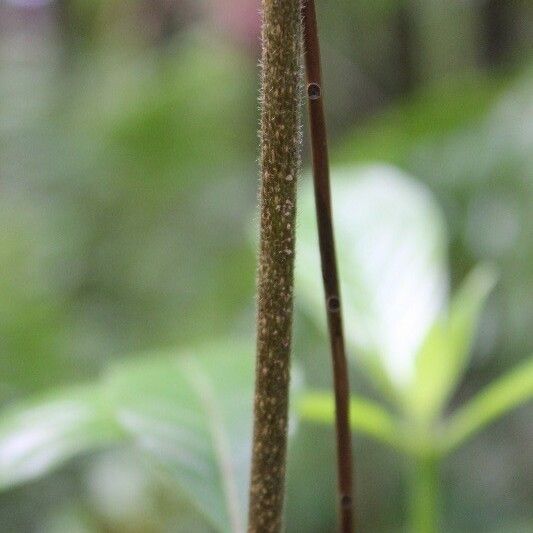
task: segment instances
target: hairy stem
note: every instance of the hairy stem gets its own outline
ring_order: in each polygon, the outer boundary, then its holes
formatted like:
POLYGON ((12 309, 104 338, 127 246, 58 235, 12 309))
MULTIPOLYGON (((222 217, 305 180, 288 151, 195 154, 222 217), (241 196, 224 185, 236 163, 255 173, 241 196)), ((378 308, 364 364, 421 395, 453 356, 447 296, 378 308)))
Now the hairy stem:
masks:
POLYGON ((349 385, 343 330, 340 293, 337 269, 332 217, 327 140, 321 80, 319 43, 314 0, 303 0, 303 9, 305 57, 310 130, 313 161, 313 174, 322 271, 334 378, 336 417, 338 488, 338 501, 341 532, 348 533, 353 530, 352 477, 352 451, 351 447, 349 385))
POLYGON ((293 298, 293 275, 295 244, 296 183, 300 165, 301 37, 301 11, 300 0, 262 0, 263 20, 262 32, 261 131, 260 250, 258 276, 257 351, 253 441, 248 532, 276 532, 281 530, 284 498, 290 360, 293 298))

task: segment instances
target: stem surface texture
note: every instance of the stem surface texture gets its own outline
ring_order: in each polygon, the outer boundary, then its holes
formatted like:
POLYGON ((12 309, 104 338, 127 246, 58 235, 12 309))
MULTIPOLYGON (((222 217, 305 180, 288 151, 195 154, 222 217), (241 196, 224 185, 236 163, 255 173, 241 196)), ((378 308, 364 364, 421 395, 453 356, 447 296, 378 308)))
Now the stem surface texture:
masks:
POLYGON ((258 275, 257 348, 253 443, 248 532, 276 532, 281 531, 284 499, 291 338, 293 301, 293 278, 295 243, 296 184, 300 166, 301 127, 300 122, 301 84, 301 0, 262 0, 263 25, 262 32, 261 125, 260 245, 258 275))

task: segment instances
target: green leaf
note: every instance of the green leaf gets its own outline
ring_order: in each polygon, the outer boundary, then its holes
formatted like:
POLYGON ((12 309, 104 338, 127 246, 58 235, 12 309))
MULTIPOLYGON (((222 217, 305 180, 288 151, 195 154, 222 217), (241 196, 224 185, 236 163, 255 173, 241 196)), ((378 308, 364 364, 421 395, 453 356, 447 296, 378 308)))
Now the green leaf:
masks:
POLYGON ((157 461, 176 482, 182 491, 213 526, 220 531, 244 531, 250 449, 253 373, 251 351, 241 346, 210 345, 189 352, 152 354, 148 357, 116 366, 96 385, 75 389, 69 389, 53 398, 7 413, 0 423, 0 486, 5 488, 45 473, 78 453, 121 441, 128 441, 157 461))
POLYGON ((430 420, 439 415, 450 395, 453 391, 467 366, 480 315, 485 301, 494 286, 497 277, 494 268, 483 263, 471 272, 453 298, 448 314, 435 322, 419 352, 416 363, 416 372, 407 397, 407 408, 419 419, 430 420))
POLYGON ((100 390, 96 387, 72 387, 59 394, 46 397, 25 406, 10 409, 2 415, 0 423, 0 490, 42 475, 65 461, 82 452, 99 448, 122 439, 124 435, 113 419, 100 390))
POLYGON ((210 346, 203 350, 209 357, 200 358, 193 352, 181 356, 149 361, 126 368, 119 368, 109 375, 108 387, 115 394, 116 417, 123 428, 134 437, 137 444, 160 460, 161 464, 170 472, 191 500, 216 527, 224 531, 243 531, 249 462, 253 374, 252 365, 252 352, 239 347, 225 348, 210 346))
POLYGON ((425 87, 407 101, 401 102, 354 129, 336 151, 333 160, 348 163, 374 161, 385 161, 389 163, 403 166, 410 161, 416 148, 429 143, 438 142, 454 132, 464 129, 480 120, 509 85, 509 79, 493 76, 489 77, 476 75, 453 80, 447 79, 444 83, 425 87))
POLYGON ((150 50, 145 53, 126 57, 118 51, 109 53, 104 61, 89 63, 88 68, 79 72, 84 91, 77 91, 71 111, 79 120, 70 135, 80 136, 79 130, 93 140, 100 140, 100 159, 92 164, 112 164, 117 157, 121 165, 119 178, 129 178, 145 184, 148 180, 156 181, 159 188, 168 193, 166 186, 194 176, 220 176, 216 161, 221 159, 225 160, 224 171, 242 162, 247 151, 254 152, 253 135, 250 144, 243 142, 243 130, 251 133, 255 122, 249 118, 253 112, 253 79, 243 74, 243 59, 235 48, 230 47, 223 41, 207 43, 194 32, 183 32, 179 53, 161 57, 150 50), (230 120, 237 127, 230 130, 226 127, 230 120))
MULTIPOLYGON (((346 337, 350 355, 361 361, 377 386, 387 395, 398 396, 409 383, 414 373, 416 354, 434 321, 446 305, 448 286, 446 262, 446 232, 441 212, 430 193, 424 186, 393 167, 382 165, 333 169, 333 205, 346 337)), ((321 284, 313 194, 309 185, 303 192, 300 204, 296 275, 297 279, 297 300, 302 301, 308 312, 324 325, 324 307, 321 284)))
POLYGON ((442 438, 442 447, 444 451, 449 453, 473 435, 511 410, 533 399, 533 357, 531 357, 521 365, 488 386, 455 413, 449 420, 445 428, 442 438))
MULTIPOLYGON (((353 396, 350 399, 350 425, 354 431, 359 431, 374 439, 405 451, 409 446, 407 441, 403 439, 401 431, 392 415, 380 405, 365 398, 353 396)), ((311 392, 303 395, 297 402, 297 411, 302 419, 316 423, 330 425, 334 423, 335 417, 335 410, 334 399, 331 393, 325 392, 311 392)))

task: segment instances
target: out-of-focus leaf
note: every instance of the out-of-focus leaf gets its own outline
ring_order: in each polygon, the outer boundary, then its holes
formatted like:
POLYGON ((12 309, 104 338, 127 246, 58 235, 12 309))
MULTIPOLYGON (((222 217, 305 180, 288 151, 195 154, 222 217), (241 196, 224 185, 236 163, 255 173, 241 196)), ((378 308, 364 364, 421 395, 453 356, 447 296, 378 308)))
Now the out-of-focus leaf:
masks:
POLYGON ((200 511, 221 531, 243 531, 249 461, 253 373, 251 353, 240 347, 221 348, 213 345, 205 348, 207 357, 198 357, 195 351, 178 358, 173 357, 117 368, 109 377, 108 386, 112 389, 115 399, 117 421, 135 440, 138 445, 156 456, 164 467, 169 470, 200 511))
MULTIPOLYGON (((80 129, 91 138, 102 140, 100 157, 121 171, 119 178, 130 178, 143 195, 167 194, 166 185, 172 188, 178 183, 192 187, 216 176, 230 174, 232 168, 241 168, 246 161, 246 154, 252 154, 254 149, 253 77, 242 73, 246 68, 245 58, 222 42, 214 44, 194 34, 185 33, 180 41, 178 50, 164 55, 159 50, 137 55, 133 58, 110 54, 105 61, 90 65, 81 81, 84 85, 70 112, 77 115, 78 121, 72 123, 74 136, 80 129)), ((253 63, 249 63, 250 72, 253 73, 253 63)))
POLYGON ((83 388, 70 389, 52 399, 46 399, 29 407, 6 413, 0 424, 0 486, 4 488, 45 473, 78 453, 120 441, 129 441, 155 459, 212 525, 219 531, 244 531, 244 513, 247 503, 247 481, 249 465, 253 371, 251 353, 241 346, 223 346, 209 345, 202 349, 178 354, 153 354, 147 358, 116 366, 97 384, 83 388))
POLYGON ((39 476, 78 454, 82 452, 95 449, 121 439, 123 434, 115 422, 98 387, 72 387, 59 394, 44 398, 23 408, 15 408, 3 413, 0 423, 0 490, 39 476))
POLYGON ((470 273, 452 300, 448 314, 435 322, 418 354, 415 373, 412 385, 408 392, 408 408, 418 417, 428 420, 438 415, 456 385, 468 363, 468 358, 478 322, 485 300, 496 282, 496 273, 490 265, 483 264, 479 266, 470 273))
POLYGON ((0 200, 0 402, 26 393, 44 389, 70 377, 77 371, 65 355, 66 319, 67 312, 64 308, 66 294, 53 277, 59 270, 51 268, 51 258, 65 251, 65 235, 57 233, 43 214, 44 210, 19 194, 5 193, 0 200))
POLYGON ((444 84, 428 87, 414 96, 411 100, 385 111, 366 124, 357 128, 355 132, 342 144, 336 154, 336 160, 347 163, 377 160, 402 165, 407 162, 413 150, 422 144, 439 139, 480 119, 507 84, 507 80, 496 78, 481 78, 460 78, 454 81, 447 80, 444 84))
MULTIPOLYGON (((374 166, 333 169, 333 204, 345 327, 350 356, 361 360, 377 385, 388 395, 398 396, 414 375, 416 354, 434 321, 446 305, 448 286, 446 263, 446 235, 441 213, 427 189, 392 166, 374 166)), ((310 186, 303 192, 300 208, 297 261, 297 289, 301 289, 301 298, 310 314, 324 323, 324 307, 320 273, 314 205, 312 190, 310 186)))
POLYGON ((443 450, 449 452, 456 448, 467 439, 514 408, 533 399, 533 356, 519 366, 489 385, 455 413, 449 420, 446 427, 441 441, 443 450))
MULTIPOLYGON (((402 432, 391 414, 377 403, 362 397, 352 396, 350 400, 350 424, 354 431, 359 431, 377 440, 398 448, 404 450, 409 447, 407 441, 402 438, 402 432)), ((310 392, 298 399, 297 410, 302 419, 321 424, 333 424, 335 417, 334 399, 331 393, 325 392, 310 392)))

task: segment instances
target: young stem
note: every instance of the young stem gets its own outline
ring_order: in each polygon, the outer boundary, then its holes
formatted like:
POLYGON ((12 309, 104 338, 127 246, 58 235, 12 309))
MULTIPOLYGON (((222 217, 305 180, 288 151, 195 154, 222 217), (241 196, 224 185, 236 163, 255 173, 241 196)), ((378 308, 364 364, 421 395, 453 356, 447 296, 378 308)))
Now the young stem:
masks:
POLYGON ((300 0, 262 0, 263 21, 262 30, 261 145, 260 246, 258 277, 257 350, 253 441, 248 532, 276 532, 281 531, 284 496, 292 314, 296 183, 300 165, 301 39, 301 11, 300 0))
POLYGON ((337 270, 332 218, 327 141, 321 81, 319 44, 314 0, 303 0, 304 41, 308 102, 313 164, 313 171, 319 242, 331 352, 333 367, 336 413, 338 488, 338 500, 341 532, 347 533, 353 531, 352 474, 352 460, 351 437, 349 419, 349 384, 343 332, 340 293, 337 270))
POLYGON ((439 515, 439 459, 431 454, 424 454, 415 458, 415 466, 411 482, 410 492, 411 502, 411 526, 408 530, 414 533, 437 533, 439 529, 438 525, 439 515))

